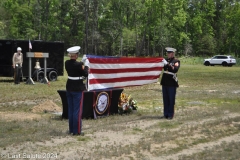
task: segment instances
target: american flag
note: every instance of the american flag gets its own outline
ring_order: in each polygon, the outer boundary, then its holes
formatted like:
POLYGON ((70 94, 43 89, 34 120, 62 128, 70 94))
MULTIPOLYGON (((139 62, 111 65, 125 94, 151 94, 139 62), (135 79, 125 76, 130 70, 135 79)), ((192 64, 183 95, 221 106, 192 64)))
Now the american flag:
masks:
POLYGON ((87 55, 89 62, 89 67, 90 69, 88 77, 88 90, 106 89, 113 88, 119 88, 131 86, 138 86, 152 83, 157 82, 162 70, 163 65, 162 60, 164 59, 160 57, 154 58, 139 58, 117 57, 97 56, 87 55))

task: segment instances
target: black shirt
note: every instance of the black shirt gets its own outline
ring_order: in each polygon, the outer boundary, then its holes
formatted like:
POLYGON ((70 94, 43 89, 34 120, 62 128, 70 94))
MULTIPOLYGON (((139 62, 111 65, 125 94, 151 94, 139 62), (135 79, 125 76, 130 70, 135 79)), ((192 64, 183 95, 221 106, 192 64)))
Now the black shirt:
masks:
MULTIPOLYGON (((168 63, 168 64, 164 66, 164 71, 168 71, 173 73, 177 73, 180 67, 180 61, 177 59, 173 57, 173 58, 166 59, 166 60, 168 63), (174 65, 177 63, 178 63, 178 66, 174 65), (174 68, 173 70, 171 66, 174 66, 174 68)), ((173 77, 173 75, 165 73, 162 74, 161 85, 166 86, 179 87, 178 82, 175 81, 173 77)))
MULTIPOLYGON (((65 68, 67 72, 68 76, 73 77, 83 77, 81 76, 87 77, 88 75, 88 68, 86 65, 83 70, 83 67, 82 69, 83 63, 84 62, 79 62, 73 59, 71 59, 66 61, 65 62, 65 68)), ((69 91, 82 91, 86 90, 85 84, 84 84, 82 79, 76 80, 74 80, 68 79, 66 85, 66 90, 69 91)))

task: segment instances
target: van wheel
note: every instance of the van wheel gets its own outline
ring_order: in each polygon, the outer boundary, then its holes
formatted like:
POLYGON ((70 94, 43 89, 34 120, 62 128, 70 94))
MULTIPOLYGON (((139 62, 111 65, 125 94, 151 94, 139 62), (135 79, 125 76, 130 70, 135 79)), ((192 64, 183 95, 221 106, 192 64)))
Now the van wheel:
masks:
POLYGON ((43 83, 44 77, 44 72, 43 71, 39 71, 38 74, 38 81, 42 83, 43 83))
POLYGON ((222 66, 227 66, 228 65, 227 62, 222 62, 222 66))
POLYGON ((57 72, 55 71, 50 71, 48 75, 49 82, 50 81, 56 81, 58 76, 57 72))
POLYGON ((208 62, 207 60, 204 64, 205 66, 209 66, 210 64, 209 60, 208 62))

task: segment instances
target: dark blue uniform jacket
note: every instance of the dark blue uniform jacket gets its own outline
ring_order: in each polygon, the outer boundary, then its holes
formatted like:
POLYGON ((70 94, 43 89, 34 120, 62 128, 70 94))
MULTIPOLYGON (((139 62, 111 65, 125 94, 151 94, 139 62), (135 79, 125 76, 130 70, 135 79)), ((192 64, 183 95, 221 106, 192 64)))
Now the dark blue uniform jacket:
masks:
MULTIPOLYGON (((82 69, 83 63, 84 62, 79 62, 75 60, 71 59, 66 61, 65 62, 65 68, 67 72, 68 76, 73 77, 83 77, 81 76, 87 77, 88 75, 88 68, 86 65, 83 70, 83 67, 82 69)), ((82 91, 86 90, 85 84, 84 84, 82 79, 76 80, 74 80, 68 79, 66 85, 66 90, 69 91, 75 92, 82 91)))
MULTIPOLYGON (((164 71, 168 71, 173 73, 177 73, 180 67, 180 61, 177 59, 173 57, 174 58, 166 59, 166 60, 168 63, 169 64, 164 66, 164 71), (176 64, 178 61, 178 66, 175 66, 175 62, 176 64), (174 66, 174 69, 171 68, 171 65, 174 66)), ((165 86, 178 87, 179 87, 178 82, 177 82, 173 79, 173 75, 165 73, 162 73, 161 85, 165 86)))

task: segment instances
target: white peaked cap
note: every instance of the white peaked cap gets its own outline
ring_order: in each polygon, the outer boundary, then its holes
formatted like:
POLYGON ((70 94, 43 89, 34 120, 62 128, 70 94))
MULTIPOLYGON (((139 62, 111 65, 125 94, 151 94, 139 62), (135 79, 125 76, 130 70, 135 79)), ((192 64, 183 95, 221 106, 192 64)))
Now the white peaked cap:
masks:
POLYGON ((21 47, 19 47, 18 46, 17 51, 22 51, 21 47))
POLYGON ((174 48, 168 47, 164 48, 168 51, 166 52, 175 52, 177 50, 174 48))
POLYGON ((69 54, 78 53, 81 47, 79 46, 74 46, 69 48, 68 47, 67 51, 69 54))

